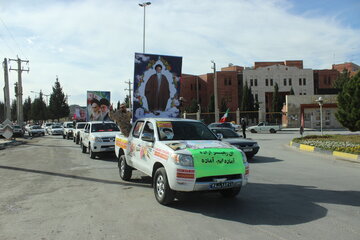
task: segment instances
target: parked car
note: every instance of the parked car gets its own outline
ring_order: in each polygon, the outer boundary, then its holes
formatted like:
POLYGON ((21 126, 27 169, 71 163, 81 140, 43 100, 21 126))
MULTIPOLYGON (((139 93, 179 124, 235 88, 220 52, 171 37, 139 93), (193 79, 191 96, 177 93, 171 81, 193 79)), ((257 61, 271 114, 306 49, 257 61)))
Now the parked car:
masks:
POLYGON ((73 122, 64 122, 63 125, 63 139, 69 139, 73 137, 73 122))
POLYGON ((73 140, 76 144, 79 144, 80 140, 80 135, 82 131, 83 131, 85 126, 88 123, 84 122, 79 122, 75 124, 73 140))
POLYGON ((246 129, 252 133, 263 132, 277 133, 276 132, 282 129, 281 125, 271 124, 270 124, 266 122, 260 122, 258 125, 249 127, 246 129))
POLYGON ((120 133, 119 127, 113 122, 106 122, 95 121, 91 122, 88 122, 85 127, 81 135, 80 145, 84 154, 89 150, 90 158, 95 159, 96 155, 102 152, 113 152, 115 148, 115 136, 120 133))
POLYGON ((207 126, 210 128, 218 127, 223 128, 229 128, 235 131, 239 131, 240 127, 239 129, 239 125, 232 124, 231 122, 225 122, 221 123, 220 122, 216 123, 212 123, 207 126))
POLYGON ((245 139, 240 135, 234 131, 228 128, 209 128, 217 135, 221 134, 221 139, 223 142, 227 142, 236 147, 242 150, 246 155, 248 159, 252 158, 253 156, 257 154, 260 148, 257 142, 252 140, 245 139))
POLYGON ((51 125, 48 130, 48 134, 53 135, 62 135, 63 133, 63 129, 61 125, 62 124, 58 124, 54 123, 56 124, 51 125))
POLYGON ((34 125, 30 127, 28 132, 29 136, 44 136, 45 134, 45 130, 43 128, 42 129, 40 125, 34 125))
POLYGON ((22 137, 24 134, 24 130, 18 125, 13 125, 13 134, 14 136, 18 136, 22 137))
POLYGON ((48 132, 50 126, 54 123, 47 122, 45 123, 43 123, 42 127, 45 131, 45 133, 49 134, 49 130, 48 132))

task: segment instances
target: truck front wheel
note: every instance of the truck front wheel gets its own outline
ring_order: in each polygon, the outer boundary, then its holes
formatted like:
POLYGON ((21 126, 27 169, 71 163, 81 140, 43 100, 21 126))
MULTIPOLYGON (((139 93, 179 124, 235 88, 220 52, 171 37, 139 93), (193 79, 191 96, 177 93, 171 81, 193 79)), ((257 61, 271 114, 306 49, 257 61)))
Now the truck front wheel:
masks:
POLYGON ((131 179, 132 173, 132 169, 131 167, 127 165, 125 155, 121 155, 119 158, 119 164, 118 162, 119 172, 120 178, 125 181, 127 181, 131 179))
POLYGON ((270 129, 270 133, 276 133, 276 130, 272 128, 270 129))
POLYGON ((90 142, 88 146, 89 148, 89 154, 91 159, 95 159, 96 157, 96 153, 92 151, 92 149, 90 144, 90 142))
POLYGON ((251 129, 250 132, 252 133, 256 133, 258 132, 254 129, 251 129))
POLYGON ((81 141, 80 146, 82 150, 82 153, 86 153, 87 152, 87 148, 84 146, 82 142, 81 141))
POLYGON ((154 184, 153 182, 155 196, 157 201, 161 204, 163 205, 167 205, 173 201, 175 197, 176 192, 171 189, 169 185, 165 169, 162 167, 157 169, 154 175, 154 184))
POLYGON ((241 189, 241 187, 237 187, 235 188, 225 189, 220 191, 221 195, 226 198, 231 198, 236 197, 239 193, 241 189))

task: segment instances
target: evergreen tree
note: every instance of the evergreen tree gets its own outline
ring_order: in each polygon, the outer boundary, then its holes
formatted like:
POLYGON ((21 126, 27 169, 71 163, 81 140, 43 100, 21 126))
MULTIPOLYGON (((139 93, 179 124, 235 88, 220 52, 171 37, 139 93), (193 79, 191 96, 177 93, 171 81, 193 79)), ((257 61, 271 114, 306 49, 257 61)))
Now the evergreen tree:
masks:
POLYGON ((4 121, 5 119, 5 104, 2 102, 0 102, 0 123, 4 121))
POLYGON ((272 104, 272 111, 275 112, 281 112, 283 104, 283 103, 280 96, 279 92, 279 88, 277 83, 275 83, 273 95, 272 104))
POLYGON ((125 99, 124 100, 125 103, 127 108, 130 108, 130 99, 129 95, 126 95, 125 99))
POLYGON ((360 131, 360 72, 357 73, 357 74, 348 80, 345 79, 341 86, 341 90, 337 98, 338 102, 338 111, 334 114, 340 123, 351 131, 360 131))
POLYGON ((340 75, 336 80, 334 84, 334 87, 340 90, 341 91, 343 87, 344 84, 350 80, 350 72, 346 69, 344 69, 342 73, 340 75))
POLYGON ((24 121, 26 122, 32 119, 31 114, 31 103, 32 105, 31 98, 29 97, 26 99, 25 100, 23 106, 24 121))
POLYGON ((248 89, 248 102, 247 111, 253 111, 255 110, 254 105, 255 105, 254 101, 254 97, 252 92, 251 85, 248 89))
POLYGON ((293 88, 291 86, 290 94, 288 95, 295 95, 293 88))
POLYGON ((17 119, 17 103, 15 99, 12 100, 11 109, 11 119, 12 121, 16 121, 17 119))
POLYGON ((46 120, 47 118, 47 111, 46 104, 43 99, 43 95, 41 91, 40 92, 39 97, 34 100, 34 101, 31 105, 31 115, 33 120, 46 120))
POLYGON ((210 101, 208 107, 208 112, 212 113, 215 112, 215 98, 213 94, 210 99, 210 101))
POLYGON ((220 107, 220 111, 222 112, 226 112, 228 108, 227 105, 226 100, 223 98, 222 98, 220 107))
POLYGON ((198 110, 198 103, 196 99, 192 99, 192 100, 186 111, 190 113, 196 113, 198 110))
POLYGON ((248 110, 249 102, 249 89, 246 81, 245 84, 243 87, 242 95, 241 108, 242 111, 246 111, 248 110))
POLYGON ((69 116, 70 110, 68 105, 66 101, 65 95, 62 90, 62 88, 57 78, 55 84, 53 87, 53 92, 50 96, 50 100, 48 110, 49 110, 49 114, 51 119, 58 119, 69 116))

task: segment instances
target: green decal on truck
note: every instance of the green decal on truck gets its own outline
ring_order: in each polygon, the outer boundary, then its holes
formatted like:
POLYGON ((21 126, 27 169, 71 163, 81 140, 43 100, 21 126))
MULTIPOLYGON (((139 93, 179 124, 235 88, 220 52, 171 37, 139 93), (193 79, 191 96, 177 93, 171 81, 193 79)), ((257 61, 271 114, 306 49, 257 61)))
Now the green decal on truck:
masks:
POLYGON ((233 149, 219 148, 192 149, 188 148, 188 149, 192 154, 194 161, 195 174, 196 178, 206 177, 211 176, 225 175, 236 174, 245 174, 245 167, 243 163, 242 155, 240 152, 233 149))

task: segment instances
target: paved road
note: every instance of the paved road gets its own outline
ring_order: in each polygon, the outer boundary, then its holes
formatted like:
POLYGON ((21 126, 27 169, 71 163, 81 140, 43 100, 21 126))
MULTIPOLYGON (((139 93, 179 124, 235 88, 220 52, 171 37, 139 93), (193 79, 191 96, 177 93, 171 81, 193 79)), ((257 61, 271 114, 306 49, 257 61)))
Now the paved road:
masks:
POLYGON ((314 153, 304 153, 285 145, 298 133, 283 133, 276 134, 251 134, 247 136, 259 141, 261 148, 259 154, 250 162, 251 172, 250 183, 236 199, 223 199, 217 193, 197 194, 182 194, 179 201, 168 207, 161 206, 155 200, 149 179, 136 172, 134 181, 127 183, 120 180, 114 156, 108 155, 92 161, 87 154, 82 154, 79 147, 69 140, 64 140, 60 137, 48 136, 33 139, 29 144, 6 149, 0 151, 0 239, 36 239, 40 240, 53 239, 231 239, 327 239, 360 239, 360 164, 337 160, 332 157, 314 153))

